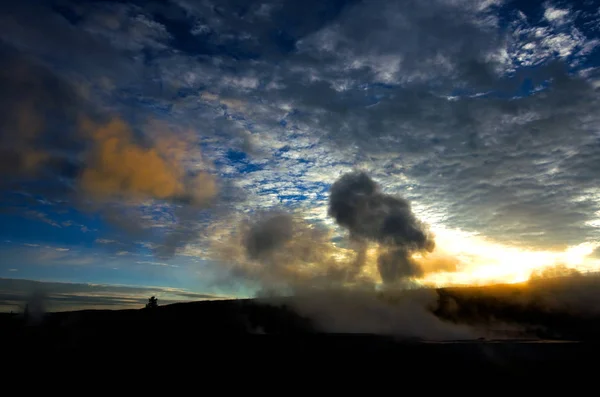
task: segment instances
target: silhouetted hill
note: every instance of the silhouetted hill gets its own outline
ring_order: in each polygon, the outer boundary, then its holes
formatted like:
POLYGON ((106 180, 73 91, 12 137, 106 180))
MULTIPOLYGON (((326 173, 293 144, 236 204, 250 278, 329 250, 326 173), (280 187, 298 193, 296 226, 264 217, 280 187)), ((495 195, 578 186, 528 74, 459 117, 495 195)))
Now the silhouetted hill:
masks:
MULTIPOLYGON (((151 309, 129 310, 89 310, 69 312, 47 313, 38 318, 24 319, 22 315, 0 314, 1 335, 12 338, 25 338, 29 335, 54 340, 65 340, 72 344, 74 340, 81 339, 131 335, 139 339, 141 334, 151 329, 154 334, 187 336, 203 334, 238 335, 248 334, 295 335, 328 331, 306 315, 298 312, 294 307, 293 298, 280 298, 272 301, 250 299, 207 301, 171 304, 151 309)), ((600 340, 600 277, 576 277, 574 278, 539 280, 528 283, 477 287, 443 288, 435 290, 438 298, 427 304, 426 309, 445 322, 493 330, 501 328, 510 333, 500 336, 509 337, 579 340, 600 340)), ((394 304, 396 300, 405 300, 417 292, 413 290, 394 295, 380 294, 378 299, 394 304)))
POLYGON ((154 309, 126 310, 92 310, 52 313, 45 314, 41 319, 26 319, 21 315, 2 314, 1 329, 2 337, 18 344, 59 351, 84 347, 120 344, 159 343, 166 340, 193 341, 204 335, 235 336, 258 334, 286 335, 313 332, 313 328, 309 320, 299 316, 284 306, 274 306, 259 304, 252 300, 229 300, 182 303, 160 306, 154 309))
MULTIPOLYGON (((0 314, 0 335, 3 341, 10 341, 3 350, 8 356, 47 357, 110 359, 151 353, 158 356, 175 352, 200 357, 204 360, 215 360, 227 357, 267 360, 276 367, 279 363, 309 361, 333 366, 346 365, 361 359, 380 367, 386 362, 396 362, 411 373, 430 371, 434 367, 443 373, 457 375, 463 373, 496 380, 498 376, 532 379, 576 373, 580 375, 591 368, 585 363, 594 361, 600 351, 600 317, 588 295, 573 297, 575 291, 596 291, 598 280, 546 280, 531 284, 439 289, 437 303, 427 309, 445 322, 490 329, 505 326, 519 339, 508 340, 509 333, 504 334, 504 340, 482 340, 437 342, 378 335, 325 333, 315 321, 297 313, 293 308, 292 298, 280 299, 271 304, 258 300, 227 300, 172 304, 151 309, 105 311, 91 310, 71 312, 48 313, 39 318, 25 319, 22 315, 0 314), (550 342, 544 338, 563 340, 550 342)), ((381 295, 381 299, 392 301, 404 298, 381 295)))
MULTIPOLYGON (((241 335, 246 334, 295 335, 327 331, 309 317, 294 309, 293 298, 280 298, 272 301, 251 299, 206 301, 172 304, 151 309, 129 310, 89 310, 69 312, 47 313, 38 318, 33 317, 27 320, 21 315, 0 314, 1 334, 11 338, 24 338, 30 334, 40 338, 50 337, 54 340, 64 339, 70 343, 79 336, 83 339, 133 334, 138 339, 141 333, 151 329, 154 334, 169 335, 175 333, 180 336, 204 334, 241 335)), ((435 290, 438 298, 424 307, 444 322, 489 329, 503 328, 514 337, 577 340, 600 340, 600 277, 577 277, 571 278, 540 280, 528 283, 477 287, 443 288, 435 290)), ((389 302, 402 301, 419 291, 412 290, 395 295, 380 294, 379 299, 389 302)))

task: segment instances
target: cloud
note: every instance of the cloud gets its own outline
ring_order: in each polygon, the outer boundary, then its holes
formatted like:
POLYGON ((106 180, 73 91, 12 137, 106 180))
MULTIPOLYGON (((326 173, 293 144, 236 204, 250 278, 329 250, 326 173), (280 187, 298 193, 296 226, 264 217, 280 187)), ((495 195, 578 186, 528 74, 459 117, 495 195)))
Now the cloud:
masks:
POLYGON ((100 258, 88 252, 82 251, 73 247, 64 247, 53 245, 45 245, 25 243, 22 247, 8 247, 3 250, 3 257, 4 263, 16 265, 22 264, 28 266, 32 265, 47 266, 86 266, 100 264, 100 258))
MULTIPOLYGON (((54 69, 78 82, 103 81, 109 80, 116 84, 138 82, 142 80, 140 73, 143 60, 136 61, 112 45, 116 43, 108 41, 103 37, 98 37, 75 24, 84 8, 79 5, 67 6, 61 10, 70 10, 72 13, 61 14, 49 4, 43 4, 33 1, 27 0, 23 2, 4 5, 0 32, 3 42, 42 61, 47 65, 52 65, 54 69)), ((101 17, 97 9, 95 14, 101 17)), ((95 84, 91 84, 95 88, 99 88, 95 84)))
MULTIPOLYGON (((599 124, 594 112, 599 96, 590 81, 571 72, 587 56, 579 51, 593 42, 588 32, 570 22, 563 27, 535 26, 517 14, 504 15, 498 11, 503 2, 437 1, 426 5, 389 2, 379 5, 353 3, 336 11, 334 19, 297 39, 296 49, 278 63, 238 60, 248 67, 233 69, 224 55, 221 66, 186 64, 185 58, 164 59, 164 74, 170 81, 188 72, 196 76, 188 87, 210 87, 211 94, 201 94, 206 100, 232 96, 244 103, 244 109, 236 112, 235 121, 249 127, 252 137, 268 155, 265 159, 229 160, 225 149, 209 153, 217 159, 219 170, 247 193, 245 206, 266 209, 283 204, 326 219, 321 207, 327 205, 326 189, 341 174, 357 166, 368 170, 389 192, 402 192, 422 218, 442 222, 444 226, 485 234, 504 243, 549 248, 572 245, 594 238, 597 231, 590 223, 599 209, 592 181, 596 145, 592 131, 599 124), (245 77, 258 79, 268 89, 261 92, 260 101, 255 100, 256 91, 238 91, 235 82, 245 77), (501 29, 508 23, 514 30, 501 29)), ((230 29, 223 18, 211 28, 213 32, 230 29)), ((181 106, 196 109, 197 97, 188 97, 181 106)), ((229 144, 223 139, 214 146, 229 144)))
POLYGON ((164 26, 147 15, 143 8, 130 4, 107 3, 75 7, 76 11, 82 19, 79 23, 83 31, 90 33, 94 37, 103 38, 108 41, 116 48, 133 52, 144 50, 160 50, 168 48, 168 43, 172 38, 164 26))
POLYGON ((561 24, 565 22, 568 18, 570 13, 568 9, 563 9, 555 8, 551 6, 547 6, 544 11, 544 18, 551 22, 561 24))
POLYGON ((138 261, 135 263, 140 264, 142 264, 156 266, 175 267, 179 267, 176 265, 171 265, 167 263, 158 262, 148 261, 138 261))
POLYGON ((161 199, 169 198, 183 193, 183 186, 180 180, 181 170, 175 168, 166 162, 155 149, 145 150, 132 142, 130 130, 121 120, 112 120, 107 124, 97 128, 89 127, 94 141, 94 147, 89 155, 81 177, 81 186, 84 191, 93 196, 103 197, 119 195, 144 198, 149 197, 161 199))
MULTIPOLYGON (((327 215, 328 188, 341 175, 355 168, 365 169, 389 193, 399 193, 411 202, 414 215, 434 225, 467 230, 507 244, 552 249, 597 239, 598 193, 595 180, 598 154, 596 142, 598 95, 593 69, 594 33, 583 26, 578 9, 558 18, 558 5, 546 5, 527 15, 501 1, 374 2, 346 2, 342 5, 270 2, 242 7, 237 2, 201 3, 181 0, 168 8, 155 5, 144 8, 120 4, 80 4, 57 9, 11 5, 0 30, 4 41, 44 66, 47 73, 71 82, 79 105, 87 102, 116 111, 104 120, 116 120, 121 115, 153 115, 192 127, 200 137, 191 147, 203 146, 201 159, 174 157, 133 118, 121 119, 131 132, 117 142, 145 160, 151 155, 167 177, 160 186, 144 183, 139 173, 125 179, 120 171, 93 166, 92 198, 97 199, 103 177, 110 175, 123 182, 108 195, 150 197, 137 207, 107 206, 103 213, 122 230, 154 243, 159 257, 170 257, 204 233, 206 226, 224 214, 285 207, 306 221, 332 225, 327 215), (191 176, 204 175, 207 168, 220 175, 218 194, 209 213, 181 203, 179 191, 203 201, 211 183, 191 176), (177 163, 185 170, 183 179, 169 178, 177 174, 177 163)), ((48 146, 40 133, 5 140, 9 159, 13 147, 32 156, 6 163, 28 175, 34 170, 61 175, 61 195, 76 188, 85 155, 99 155, 106 141, 87 135, 85 145, 67 129, 56 128, 64 144, 48 146)), ((435 253, 419 258, 420 268, 453 266, 435 253)), ((389 248, 380 251, 385 263, 404 254, 389 248)), ((63 103, 66 99, 49 97, 48 103, 63 103)), ((229 232, 237 223, 222 222, 229 232)), ((95 126, 103 129, 110 123, 98 122, 95 126)), ((28 92, 18 87, 11 93, 28 92)))
POLYGON ((192 25, 187 19, 184 26, 190 24, 189 28, 190 38, 197 39, 202 38, 205 43, 203 47, 191 46, 185 41, 173 44, 177 49, 193 55, 198 53, 211 54, 217 52, 219 47, 228 48, 224 56, 239 58, 248 57, 254 59, 259 55, 271 59, 281 59, 295 50, 295 42, 334 20, 351 2, 337 2, 333 4, 324 4, 317 0, 309 0, 302 4, 291 2, 267 1, 249 5, 242 5, 235 1, 206 2, 202 3, 186 0, 178 0, 174 3, 179 5, 184 13, 193 19, 192 25), (266 11, 270 17, 265 18, 266 11))
POLYGON ((191 177, 186 176, 180 156, 187 148, 176 146, 182 142, 172 137, 166 137, 155 146, 146 148, 135 143, 130 129, 121 119, 113 119, 103 125, 94 125, 85 120, 83 128, 92 138, 92 147, 87 155, 87 159, 79 181, 82 189, 88 195, 102 199, 107 198, 144 199, 144 198, 188 200, 192 203, 201 205, 206 203, 217 194, 216 182, 209 174, 201 173, 191 177))
POLYGON ((61 225, 49 218, 47 214, 39 211, 31 210, 25 211, 25 215, 30 218, 36 219, 48 224, 54 227, 61 228, 61 225))
MULTIPOLYGON (((593 238, 597 230, 584 224, 598 209, 594 194, 587 193, 585 201, 579 198, 591 187, 594 140, 592 131, 598 123, 593 109, 599 98, 589 81, 570 74, 566 66, 549 61, 573 53, 590 40, 579 32, 569 36, 569 45, 553 29, 527 33, 539 51, 532 62, 540 66, 535 73, 525 69, 515 71, 523 55, 511 50, 527 45, 525 36, 505 37, 493 22, 499 18, 493 7, 481 9, 470 2, 438 2, 409 9, 394 1, 381 7, 362 5, 346 8, 338 20, 298 45, 304 57, 289 57, 286 67, 275 72, 283 88, 270 91, 266 95, 273 105, 271 116, 278 117, 274 106, 287 104, 292 110, 282 117, 286 123, 280 135, 291 134, 320 142, 307 147, 302 138, 287 147, 288 152, 308 161, 299 165, 286 155, 277 158, 282 169, 268 163, 239 182, 261 193, 264 203, 288 200, 287 191, 311 192, 322 188, 308 183, 306 175, 319 169, 331 175, 342 166, 321 160, 343 158, 349 163, 365 163, 377 172, 376 177, 391 190, 402 191, 410 187, 409 195, 429 216, 444 220, 447 226, 489 234, 508 243, 553 245, 578 243, 577 239, 593 238), (401 67, 383 87, 376 67, 385 62, 359 63, 367 56, 385 56, 402 58, 401 67), (430 70, 418 62, 442 53, 446 59, 431 63, 430 70), (459 85, 468 92, 448 100, 450 91, 459 85), (531 91, 519 93, 519 86, 529 80, 534 84, 531 91), (483 64, 481 68, 470 68, 463 55, 483 64), (506 60, 497 60, 494 55, 506 51, 506 60), (477 71, 491 69, 489 76, 478 76, 477 71), (404 37, 400 40, 376 40, 380 37, 404 37), (551 227, 551 222, 565 224, 559 229, 551 227), (435 25, 419 22, 436 19, 435 25), (367 15, 369 23, 355 15, 367 15), (540 49, 555 45, 549 53, 540 49), (418 42, 420 46, 410 47, 411 42, 418 42), (310 56, 320 61, 311 64, 310 56), (297 171, 291 178, 285 174, 297 171), (324 153, 321 159, 314 153, 324 153)), ((315 205, 324 205, 326 198, 311 198, 315 205)), ((261 117, 248 111, 248 117, 261 122, 261 117)))
MULTIPOLYGON (((119 115, 105 110, 83 97, 72 82, 37 60, 3 44, 1 48, 3 66, 0 78, 6 88, 0 96, 2 118, 0 132, 0 152, 5 153, 0 160, 3 187, 9 188, 25 183, 28 197, 43 196, 46 203, 62 201, 61 207, 75 205, 80 210, 98 212, 116 228, 122 239, 143 235, 149 236, 147 229, 152 220, 142 218, 140 206, 150 200, 161 201, 175 206, 192 207, 194 211, 208 207, 218 193, 218 186, 214 176, 207 171, 208 162, 203 160, 200 154, 197 135, 182 128, 171 128, 167 122, 150 121, 141 123, 136 129, 119 115)), ((52 215, 28 209, 23 215, 36 218, 57 227, 62 225, 52 220, 52 215)), ((187 241, 178 237, 182 232, 169 235, 167 243, 173 252, 187 241)), ((188 228, 178 224, 175 218, 174 229, 188 228)), ((22 205, 17 205, 13 210, 22 213, 22 205)))
POLYGON ((101 239, 96 239, 95 242, 101 244, 112 244, 117 242, 114 240, 107 239, 103 239, 99 238, 101 239))
POLYGON ((346 70, 359 73, 366 71, 376 82, 387 83, 423 81, 431 78, 468 80, 471 84, 488 85, 493 78, 495 65, 491 56, 502 48, 503 38, 494 31, 497 20, 493 11, 495 7, 478 7, 473 2, 463 1, 452 2, 444 1, 433 1, 426 5, 416 1, 405 2, 395 1, 378 1, 369 3, 358 3, 346 9, 336 22, 305 38, 298 45, 300 52, 329 65, 324 70, 326 74, 346 70))
POLYGON ((356 145, 363 152, 353 157, 364 161, 377 172, 376 177, 392 190, 410 189, 410 197, 432 216, 442 218, 447 226, 480 232, 511 243, 543 244, 550 246, 563 243, 576 244, 580 238, 593 238, 596 229, 584 225, 599 209, 593 192, 594 135, 588 130, 599 123, 591 108, 598 102, 597 94, 586 81, 557 71, 549 74, 554 84, 547 90, 507 101, 493 96, 486 98, 463 98, 453 101, 431 94, 421 88, 392 90, 394 95, 381 100, 374 108, 352 107, 353 111, 346 114, 333 111, 318 120, 314 127, 329 131, 332 139, 341 146, 356 145), (561 229, 550 226, 558 223, 562 224, 561 229))

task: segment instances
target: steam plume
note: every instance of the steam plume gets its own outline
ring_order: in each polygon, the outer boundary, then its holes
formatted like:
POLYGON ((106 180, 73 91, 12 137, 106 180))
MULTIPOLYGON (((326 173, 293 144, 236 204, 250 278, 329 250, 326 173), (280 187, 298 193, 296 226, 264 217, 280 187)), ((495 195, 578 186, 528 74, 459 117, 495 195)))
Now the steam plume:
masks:
MULTIPOLYGON (((219 254, 222 263, 228 266, 230 279, 260 288, 258 295, 268 303, 283 303, 291 305, 298 313, 312 319, 320 330, 328 332, 348 332, 390 334, 405 337, 417 337, 431 339, 457 339, 474 337, 471 329, 444 322, 431 313, 437 304, 437 293, 432 290, 398 290, 410 286, 406 281, 423 274, 424 270, 412 257, 413 253, 433 251, 434 245, 433 239, 426 227, 414 216, 407 200, 381 193, 376 183, 363 173, 351 173, 343 176, 332 186, 329 205, 329 213, 337 223, 350 231, 349 240, 339 243, 332 242, 332 231, 310 223, 295 215, 279 211, 255 214, 239 223, 233 230, 222 226, 212 248, 219 254), (383 296, 376 291, 380 280, 389 288, 383 296), (222 230, 232 233, 224 238, 222 230), (276 298, 282 295, 292 295, 287 298, 276 298), (370 250, 369 244, 378 247, 370 250), (377 259, 372 255, 378 252, 377 259)), ((434 259, 428 267, 433 269, 439 266, 434 259)))
POLYGON ((382 281, 387 284, 392 284, 406 277, 420 276, 423 272, 419 265, 412 259, 411 255, 416 252, 431 252, 435 246, 433 237, 424 224, 416 218, 411 209, 410 203, 402 198, 382 193, 378 185, 364 172, 353 172, 344 175, 332 185, 328 213, 334 218, 339 225, 347 229, 353 237, 377 242, 389 248, 381 253, 378 259, 378 267, 382 281))

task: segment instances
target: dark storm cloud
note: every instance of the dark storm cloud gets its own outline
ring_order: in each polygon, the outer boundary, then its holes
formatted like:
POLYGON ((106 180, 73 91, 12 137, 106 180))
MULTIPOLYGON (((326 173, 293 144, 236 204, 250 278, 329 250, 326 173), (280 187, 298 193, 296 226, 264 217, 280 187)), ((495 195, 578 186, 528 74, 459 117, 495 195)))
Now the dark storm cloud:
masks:
POLYGON ((378 260, 378 266, 381 278, 386 283, 392 283, 405 277, 420 276, 424 273, 419 266, 411 257, 411 253, 432 251, 435 245, 433 237, 425 225, 416 218, 408 201, 402 198, 382 193, 379 187, 366 173, 357 171, 352 173, 345 174, 332 185, 330 193, 328 214, 335 219, 339 225, 349 230, 351 236, 355 238, 362 238, 377 242, 389 248, 386 252, 381 253, 378 260))

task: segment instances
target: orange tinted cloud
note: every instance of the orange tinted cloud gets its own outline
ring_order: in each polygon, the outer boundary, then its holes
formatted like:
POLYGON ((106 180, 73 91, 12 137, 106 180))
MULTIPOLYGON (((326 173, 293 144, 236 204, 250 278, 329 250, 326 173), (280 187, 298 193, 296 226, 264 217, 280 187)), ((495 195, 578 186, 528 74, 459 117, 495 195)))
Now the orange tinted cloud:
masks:
POLYGON ((190 198, 194 203, 205 202, 214 197, 217 191, 215 183, 211 175, 200 173, 194 178, 188 178, 182 160, 186 147, 185 142, 165 136, 152 147, 145 147, 135 142, 130 128, 123 120, 115 118, 104 124, 96 124, 88 120, 83 121, 82 128, 90 137, 92 146, 86 156, 84 168, 80 177, 80 187, 88 194, 99 199, 117 197, 138 199, 149 198, 161 199, 190 198))
POLYGON ((55 75, 51 72, 23 57, 14 55, 9 59, 0 57, 0 82, 3 88, 0 97, 0 183, 15 178, 28 177, 40 177, 45 170, 45 177, 68 172, 70 178, 74 168, 78 173, 78 183, 85 198, 103 199, 116 198, 137 200, 146 198, 183 200, 187 203, 205 205, 218 193, 214 178, 208 173, 200 172, 191 177, 185 164, 189 157, 197 165, 199 160, 194 134, 173 134, 170 128, 155 121, 145 128, 144 135, 150 138, 150 144, 146 146, 137 141, 129 125, 117 116, 107 122, 98 124, 86 117, 92 109, 81 89, 55 75), (76 157, 84 161, 79 164, 73 161, 76 157), (80 152, 87 145, 88 150, 80 152))

